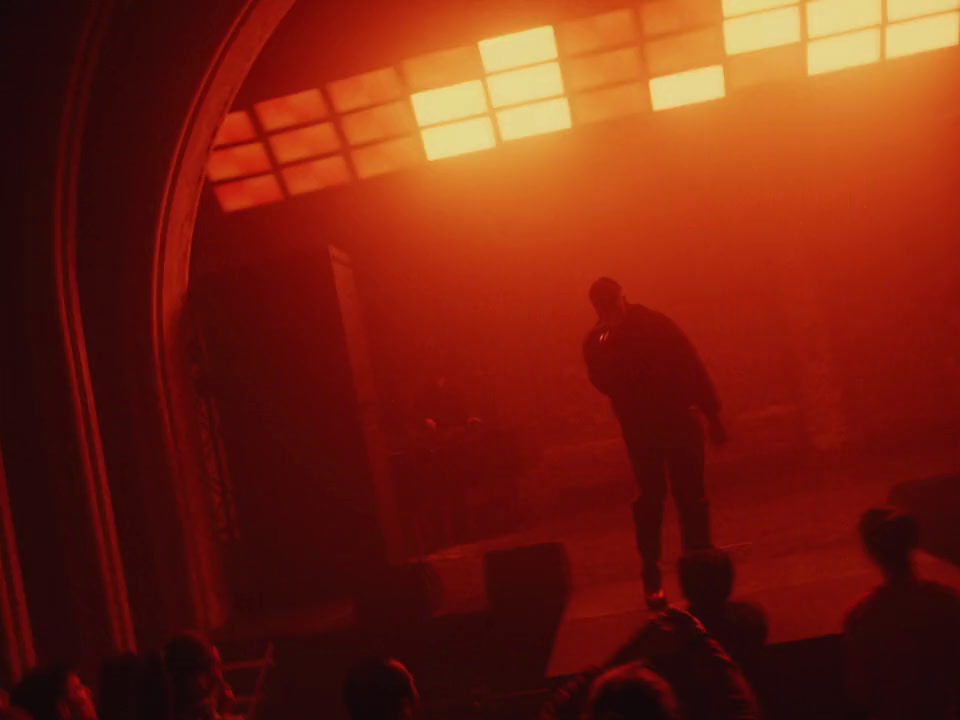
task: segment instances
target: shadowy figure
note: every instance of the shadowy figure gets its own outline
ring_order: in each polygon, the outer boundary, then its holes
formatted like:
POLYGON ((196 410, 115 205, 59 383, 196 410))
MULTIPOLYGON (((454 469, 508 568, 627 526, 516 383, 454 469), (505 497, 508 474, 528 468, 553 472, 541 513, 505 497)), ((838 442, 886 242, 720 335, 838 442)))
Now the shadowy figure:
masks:
POLYGON ((171 713, 173 720, 217 720, 221 718, 220 705, 222 701, 232 702, 234 694, 222 675, 222 663, 218 649, 198 633, 184 632, 173 637, 164 647, 163 660, 167 675, 171 694, 171 713))
POLYGON ((760 716, 753 692, 736 664, 716 641, 712 639, 695 617, 677 608, 668 608, 640 629, 612 658, 607 667, 643 661, 668 682, 677 699, 681 716, 686 720, 754 720, 760 716))
POLYGON ((584 341, 583 351, 591 383, 609 397, 619 420, 640 493, 633 506, 637 545, 643 564, 643 579, 648 605, 656 610, 665 607, 660 566, 662 524, 668 474, 679 517, 684 552, 711 547, 708 505, 704 484, 704 442, 702 422, 692 410, 697 407, 707 419, 712 442, 723 443, 727 434, 719 416, 720 404, 708 375, 691 343, 674 322, 661 313, 626 301, 619 283, 609 278, 599 278, 590 288, 589 296, 599 319, 584 341))
POLYGON ((91 692, 75 672, 65 666, 52 666, 32 670, 26 674, 13 690, 10 697, 11 704, 29 714, 32 720, 98 720, 91 692))
POLYGON ((419 696, 413 677, 403 664, 394 659, 372 659, 360 663, 351 668, 344 683, 343 695, 351 720, 408 720, 413 717, 419 704, 419 696))
POLYGON ((699 620, 706 630, 729 654, 751 680, 755 680, 768 632, 768 622, 763 609, 756 604, 730 600, 735 580, 735 569, 731 555, 719 548, 688 553, 678 560, 678 575, 683 594, 688 602, 688 611, 699 620))
POLYGON ((673 693, 666 681, 654 672, 646 663, 636 662, 609 670, 596 679, 590 691, 586 715, 587 720, 679 720, 680 716, 673 693))
POLYGON ((101 668, 98 692, 97 713, 100 720, 169 720, 171 698, 162 657, 157 652, 143 656, 132 653, 125 653, 105 660, 101 668))
POLYGON ((919 530, 914 518, 894 509, 877 507, 864 513, 859 523, 860 536, 867 553, 883 572, 884 582, 853 606, 847 615, 844 626, 849 691, 855 707, 873 718, 895 720, 957 718, 960 710, 960 596, 952 589, 939 583, 918 579, 914 568, 913 553, 918 544, 919 530))

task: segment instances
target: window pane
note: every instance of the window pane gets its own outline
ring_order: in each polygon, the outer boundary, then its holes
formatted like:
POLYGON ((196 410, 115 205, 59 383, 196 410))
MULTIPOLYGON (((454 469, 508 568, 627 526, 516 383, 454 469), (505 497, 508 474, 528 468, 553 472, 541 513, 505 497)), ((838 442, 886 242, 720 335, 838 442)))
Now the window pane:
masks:
POLYGON ((642 74, 642 64, 639 48, 631 47, 618 50, 570 59, 565 64, 566 83, 569 89, 574 91, 594 87, 613 84, 637 78, 642 74))
POLYGON ((545 64, 488 76, 487 81, 491 102, 495 108, 563 94, 563 84, 558 62, 545 64))
POLYGON ((487 112, 487 103, 484 87, 479 79, 458 84, 415 93, 411 97, 412 102, 417 121, 420 126, 426 126, 450 120, 481 114, 487 112))
POLYGON ((348 182, 352 179, 345 159, 341 154, 329 157, 289 166, 282 169, 285 184, 291 195, 301 194, 348 182))
POLYGON ((878 25, 882 22, 882 13, 881 0, 816 0, 806 5, 808 33, 811 38, 840 33, 854 29, 878 25))
POLYGON ((633 10, 625 9, 591 16, 563 23, 557 27, 557 39, 560 50, 566 55, 575 55, 623 45, 633 42, 636 36, 636 25, 633 10))
POLYGON ((724 17, 731 17, 759 11, 762 10, 776 8, 796 4, 798 0, 722 0, 722 4, 724 17))
POLYGON ((208 163, 208 176, 212 181, 260 173, 270 169, 270 162, 263 144, 258 142, 215 150, 211 153, 208 163))
POLYGON ((941 11, 960 8, 960 0, 887 0, 887 18, 889 22, 935 13, 941 11))
POLYGON ((574 120, 576 124, 596 122, 632 114, 644 112, 649 108, 646 85, 642 83, 632 83, 625 85, 619 85, 576 95, 570 98, 574 120))
POLYGON ((276 178, 273 174, 267 174, 240 180, 214 185, 213 189, 221 207, 224 211, 228 212, 281 200, 283 196, 276 178))
POLYGON ((353 150, 351 154, 359 178, 366 178, 398 170, 422 162, 424 157, 421 145, 415 137, 400 138, 353 150))
POLYGON ((498 111, 497 116, 501 136, 504 141, 566 129, 571 126, 570 108, 566 98, 556 98, 551 100, 520 106, 498 111))
POLYGON ((406 60, 402 66, 409 88, 414 91, 426 90, 482 77, 483 70, 476 44, 458 48, 430 53, 406 60))
POLYGON ((644 46, 648 75, 659 76, 720 63, 724 60, 724 42, 720 27, 713 27, 686 33, 668 36, 648 41, 644 46))
POLYGON ((494 147, 496 143, 491 120, 487 117, 479 117, 448 124, 422 129, 421 134, 427 158, 431 160, 473 152, 494 147))
POLYGON ((886 29, 886 55, 891 58, 960 44, 960 13, 953 12, 945 14, 925 17, 902 23, 888 25, 886 29))
POLYGON ((480 41, 478 45, 483 63, 487 73, 536 63, 557 58, 557 48, 553 28, 549 25, 480 41))
POLYGON ((214 146, 237 143, 255 139, 255 131, 249 114, 245 111, 236 111, 227 114, 214 140, 214 146))
POLYGON ((319 90, 313 89, 261 102, 255 105, 255 110, 261 125, 267 131, 306 123, 325 118, 327 114, 326 105, 319 90))
POLYGON ((332 123, 329 122, 275 134, 268 137, 274 155, 279 163, 286 163, 310 157, 332 153, 340 147, 340 140, 332 123))
POLYGON ((407 134, 414 132, 416 127, 409 104, 404 100, 395 102, 346 115, 341 117, 341 126, 348 143, 355 145, 407 134))
POLYGON ((879 28, 825 38, 809 42, 807 49, 807 57, 808 74, 813 75, 876 62, 880 59, 881 36, 879 28))
POLYGON ((720 4, 715 0, 657 0, 653 2, 645 2, 640 7, 644 35, 648 37, 694 29, 719 23, 721 19, 720 4))
POLYGON ((404 91, 399 75, 393 67, 388 67, 336 81, 331 83, 327 86, 333 105, 337 112, 341 113, 387 102, 399 98, 404 91))
POLYGON ((726 51, 730 55, 799 42, 801 38, 801 28, 799 7, 791 7, 725 20, 723 27, 726 51))
POLYGON ((718 65, 651 79, 649 83, 653 110, 661 110, 724 97, 725 93, 724 72, 722 66, 718 65))

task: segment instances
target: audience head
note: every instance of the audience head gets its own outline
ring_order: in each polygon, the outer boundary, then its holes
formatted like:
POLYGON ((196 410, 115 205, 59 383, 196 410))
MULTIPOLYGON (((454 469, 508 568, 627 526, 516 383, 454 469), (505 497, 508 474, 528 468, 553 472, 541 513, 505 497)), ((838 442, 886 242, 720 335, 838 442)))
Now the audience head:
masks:
POLYGON ((165 645, 163 657, 173 696, 173 703, 179 715, 186 710, 207 705, 215 706, 223 692, 230 696, 230 690, 224 680, 222 673, 222 664, 219 652, 215 646, 197 633, 186 631, 175 636, 165 645))
POLYGON ((678 720, 679 714, 673 693, 667 682, 642 662, 635 662, 608 670, 594 681, 588 700, 587 711, 587 720, 678 720))
POLYGON ((605 321, 619 318, 623 314, 625 302, 622 289, 618 282, 608 277, 602 277, 593 282, 589 291, 590 300, 601 320, 605 321))
POLYGON ((412 675, 400 662, 394 659, 372 659, 357 664, 349 671, 344 686, 344 700, 352 720, 407 720, 412 717, 419 702, 419 696, 412 675))
POLYGON ((692 608, 719 608, 726 604, 732 592, 735 578, 734 564, 729 553, 719 549, 706 549, 685 554, 678 561, 678 573, 682 592, 692 608))
POLYGON ((907 514, 892 508, 873 508, 865 512, 861 517, 859 523, 859 533, 864 546, 868 554, 888 576, 900 576, 912 572, 912 553, 919 544, 919 528, 915 520, 907 514))
POLYGON ((43 667, 28 672, 11 693, 11 704, 27 713, 34 720, 96 720, 97 717, 90 690, 70 668, 63 666, 43 667))

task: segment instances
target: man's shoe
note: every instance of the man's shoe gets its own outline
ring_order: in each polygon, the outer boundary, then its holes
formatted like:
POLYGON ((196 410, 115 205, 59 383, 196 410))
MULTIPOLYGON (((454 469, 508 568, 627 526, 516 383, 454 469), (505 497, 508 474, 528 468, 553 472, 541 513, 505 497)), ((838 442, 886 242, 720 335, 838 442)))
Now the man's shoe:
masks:
POLYGON ((661 588, 651 592, 646 592, 646 605, 651 611, 658 612, 665 610, 668 606, 667 598, 662 588, 661 588))

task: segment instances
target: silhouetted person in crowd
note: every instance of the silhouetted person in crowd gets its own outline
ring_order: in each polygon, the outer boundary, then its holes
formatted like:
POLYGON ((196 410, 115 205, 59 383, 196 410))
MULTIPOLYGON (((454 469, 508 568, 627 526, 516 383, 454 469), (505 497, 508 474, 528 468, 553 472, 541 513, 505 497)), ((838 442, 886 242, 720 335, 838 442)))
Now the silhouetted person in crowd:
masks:
POLYGON ((587 720, 679 720, 680 716, 676 701, 667 682, 642 662, 636 662, 610 669, 596 679, 590 691, 586 716, 587 720))
POLYGON ((73 670, 64 666, 53 666, 33 670, 27 673, 13 690, 11 694, 11 704, 29 714, 32 720, 98 720, 90 690, 73 670))
POLYGON ((757 669, 768 632, 767 618, 763 610, 755 604, 730 600, 734 585, 735 573, 733 561, 729 553, 718 548, 693 552, 682 556, 678 562, 678 574, 683 594, 688 602, 688 611, 700 621, 707 631, 731 656, 751 679, 757 669))
POLYGON ((98 690, 97 709, 99 720, 170 720, 171 703, 170 690, 162 657, 157 652, 143 656, 132 653, 125 653, 106 660, 102 665, 98 690))
POLYGON ((870 717, 885 720, 937 720, 958 717, 960 712, 960 596, 946 585, 917 578, 913 561, 913 553, 919 542, 919 531, 915 519, 893 508, 869 509, 860 519, 859 532, 867 553, 883 572, 884 582, 850 609, 844 623, 849 688, 854 705, 870 717))
POLYGON ((619 420, 640 493, 633 506, 637 544, 643 564, 643 579, 648 605, 655 609, 665 607, 660 565, 662 520, 668 480, 678 509, 684 552, 711 547, 708 505, 704 483, 704 428, 694 409, 698 409, 707 420, 711 439, 718 444, 726 440, 726 432, 720 418, 720 404, 708 375, 693 346, 676 324, 663 314, 626 301, 620 284, 609 278, 599 278, 590 288, 589 296, 599 320, 586 337, 583 350, 591 382, 611 399, 613 409, 619 420))
POLYGON ((233 698, 232 690, 223 678, 221 657, 217 648, 200 635, 192 632, 184 632, 172 638, 164 648, 163 659, 170 685, 171 697, 171 712, 173 720, 217 720, 221 718, 220 705, 223 701, 230 702, 233 698))
POLYGON ((670 685, 684 720, 754 720, 760 716, 754 693, 739 668, 726 652, 708 633, 695 617, 677 608, 668 608, 640 629, 611 659, 607 668, 643 660, 670 685))
POLYGON ((345 682, 343 694, 345 703, 352 720, 408 720, 412 719, 419 704, 419 696, 413 677, 403 664, 394 659, 371 659, 355 665, 349 672, 345 682))

